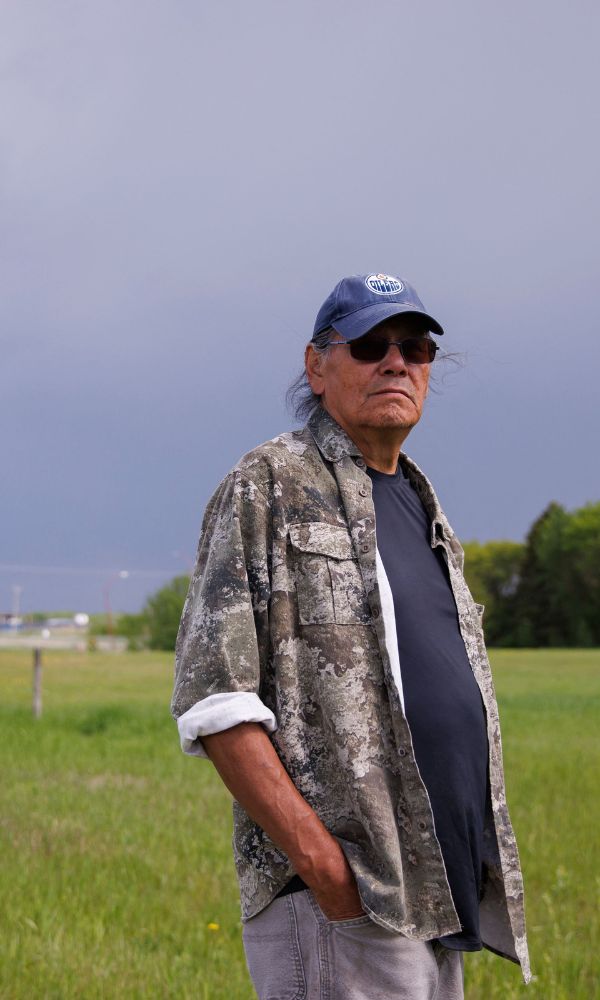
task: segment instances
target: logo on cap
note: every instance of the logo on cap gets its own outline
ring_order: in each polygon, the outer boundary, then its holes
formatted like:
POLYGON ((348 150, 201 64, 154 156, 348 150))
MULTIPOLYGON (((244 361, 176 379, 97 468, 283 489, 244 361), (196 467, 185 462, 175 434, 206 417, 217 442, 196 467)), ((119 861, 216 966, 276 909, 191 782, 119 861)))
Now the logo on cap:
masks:
POLYGON ((384 274, 372 274, 366 278, 365 283, 369 290, 377 294, 382 295, 399 294, 404 288, 403 282, 394 277, 384 274))

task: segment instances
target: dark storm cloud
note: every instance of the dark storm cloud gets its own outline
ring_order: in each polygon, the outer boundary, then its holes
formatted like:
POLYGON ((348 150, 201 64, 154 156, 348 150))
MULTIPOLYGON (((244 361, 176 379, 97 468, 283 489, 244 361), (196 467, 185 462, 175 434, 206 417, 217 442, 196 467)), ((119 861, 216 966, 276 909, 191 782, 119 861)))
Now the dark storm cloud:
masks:
MULTIPOLYGON (((317 308, 340 275, 371 270, 393 271, 411 280, 447 330, 444 347, 465 353, 465 366, 443 381, 406 448, 431 476, 460 537, 519 537, 551 498, 573 506, 598 497, 598 482, 589 454, 598 419, 594 398, 598 358, 598 131, 596 121, 598 17, 595 5, 509 4, 494 8, 474 3, 408 5, 341 3, 203 5, 159 2, 11 4, 5 13, 1 53, 5 98, 2 113, 2 371, 0 378, 3 437, 2 563, 182 569, 173 552, 194 550, 203 505, 218 480, 242 452, 291 424, 283 405, 285 386, 297 369, 317 308)), ((24 604, 80 605, 81 590, 67 576, 45 584, 27 577, 24 604)), ((9 603, 15 572, 0 572, 0 606, 9 603)), ((122 605, 136 606, 143 593, 123 585, 122 605)))

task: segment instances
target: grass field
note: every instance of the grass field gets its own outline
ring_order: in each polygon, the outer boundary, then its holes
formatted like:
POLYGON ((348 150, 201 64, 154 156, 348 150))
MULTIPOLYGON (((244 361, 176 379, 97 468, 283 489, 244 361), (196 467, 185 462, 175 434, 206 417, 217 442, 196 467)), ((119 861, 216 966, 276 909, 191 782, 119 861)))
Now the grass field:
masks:
MULTIPOLYGON (((139 652, 121 655, 46 653, 44 661, 44 715, 36 722, 30 715, 31 653, 0 653, 0 774, 0 996, 3 1000, 145 998, 248 1000, 254 996, 243 960, 238 898, 230 849, 230 800, 208 762, 183 756, 168 709, 172 678, 172 656, 139 652)), ((600 698, 600 654, 596 651, 498 651, 492 657, 503 726, 508 795, 525 873, 527 914, 535 983, 524 987, 517 966, 485 953, 465 957, 467 1000, 508 1000, 519 997, 548 1000, 593 1000, 600 995, 598 953, 600 924, 599 887, 598 709, 600 698)))

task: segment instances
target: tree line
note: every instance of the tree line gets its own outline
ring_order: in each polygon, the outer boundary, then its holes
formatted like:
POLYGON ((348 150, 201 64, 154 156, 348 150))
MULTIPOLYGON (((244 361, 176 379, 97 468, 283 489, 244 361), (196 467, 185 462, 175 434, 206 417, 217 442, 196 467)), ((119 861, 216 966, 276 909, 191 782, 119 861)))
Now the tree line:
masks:
MULTIPOLYGON (((483 623, 487 645, 505 647, 591 647, 600 645, 600 502, 590 503, 571 512, 553 501, 534 523, 523 543, 508 541, 464 542, 466 579, 475 600, 485 606, 483 623)), ((189 582, 188 576, 178 576, 150 597, 140 615, 120 615, 115 631, 128 638, 130 648, 174 649, 179 622, 189 582)))
POLYGON ((591 647, 600 645, 600 502, 590 503, 571 512, 553 501, 532 525, 524 543, 493 541, 485 543, 470 542, 465 544, 465 576, 475 599, 486 606, 483 621, 488 645, 507 647, 591 647))

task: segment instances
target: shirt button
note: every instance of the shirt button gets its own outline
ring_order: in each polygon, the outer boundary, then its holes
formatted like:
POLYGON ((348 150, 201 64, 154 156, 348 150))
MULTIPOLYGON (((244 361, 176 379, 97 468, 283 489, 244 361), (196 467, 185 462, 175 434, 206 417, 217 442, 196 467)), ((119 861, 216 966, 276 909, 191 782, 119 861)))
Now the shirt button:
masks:
POLYGON ((356 459, 356 465, 361 468, 366 468, 366 464, 364 460, 360 457, 356 459))
POLYGON ((365 497, 369 495, 369 490, 363 487, 359 489, 359 494, 361 497, 365 497))
POLYGON ((361 550, 364 554, 365 553, 369 552, 370 548, 371 547, 367 544, 363 544, 362 546, 361 544, 361 550))
POLYGON ((400 747, 398 751, 400 757, 405 757, 407 752, 405 748, 404 747, 400 747))
POLYGON ((427 829, 427 825, 425 821, 422 820, 418 822, 418 827, 421 831, 425 831, 427 829))
POLYGON ((373 607, 372 614, 373 618, 378 618, 380 614, 380 609, 376 607, 374 609, 373 607))

